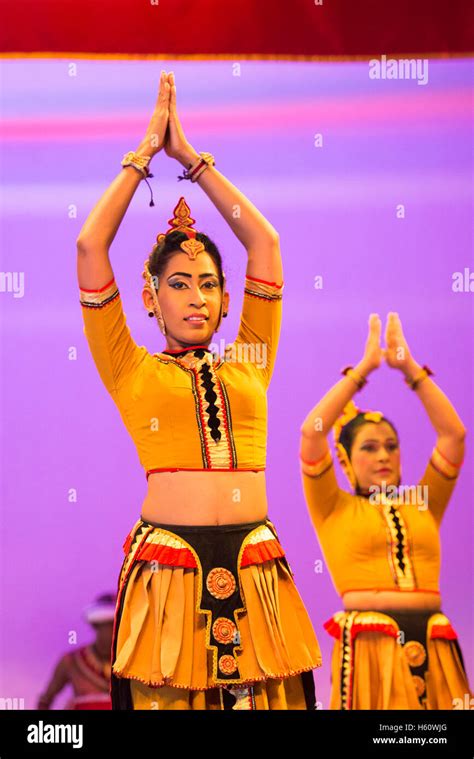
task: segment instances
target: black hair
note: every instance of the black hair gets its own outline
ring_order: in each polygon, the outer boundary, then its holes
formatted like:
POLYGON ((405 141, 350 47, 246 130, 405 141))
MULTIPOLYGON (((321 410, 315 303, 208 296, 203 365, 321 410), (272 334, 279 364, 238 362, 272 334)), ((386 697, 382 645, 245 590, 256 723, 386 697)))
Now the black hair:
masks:
MULTIPOLYGON (((341 431, 339 441, 345 449, 350 460, 352 448, 357 433, 364 424, 372 423, 363 417, 365 412, 361 412, 344 426, 341 431)), ((398 440, 398 433, 392 422, 384 416, 383 416, 381 420, 387 422, 392 428, 398 440)))
MULTIPOLYGON (((148 266, 151 276, 161 276, 167 263, 179 250, 181 243, 190 238, 183 232, 177 230, 168 233, 162 241, 155 247, 151 253, 148 260, 148 266)), ((204 233, 198 232, 195 239, 203 243, 206 251, 210 256, 216 265, 218 272, 218 277, 221 289, 224 290, 224 281, 222 260, 220 252, 214 242, 204 233)))

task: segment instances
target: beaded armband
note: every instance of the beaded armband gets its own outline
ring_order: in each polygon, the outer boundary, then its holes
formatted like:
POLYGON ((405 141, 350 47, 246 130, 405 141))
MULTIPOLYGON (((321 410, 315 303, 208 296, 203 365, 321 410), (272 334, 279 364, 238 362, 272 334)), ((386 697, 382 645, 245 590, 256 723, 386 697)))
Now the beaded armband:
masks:
POLYGON ((87 308, 101 308, 113 301, 119 296, 119 291, 114 278, 101 288, 97 290, 91 290, 80 288, 80 301, 81 305, 87 308))
POLYGON ((456 479, 459 473, 459 470, 462 464, 454 464, 445 458, 440 452, 436 446, 435 446, 432 453, 431 462, 435 469, 447 478, 450 479, 456 479))
POLYGON ((152 156, 146 155, 140 155, 133 151, 128 151, 124 156, 121 162, 122 167, 132 166, 145 177, 151 176, 149 168, 149 163, 152 156))
POLYGON ((284 286, 283 282, 279 285, 273 282, 268 282, 264 280, 256 278, 246 275, 245 282, 244 292, 252 296, 260 298, 264 300, 282 300, 282 293, 284 286))
POLYGON ((312 477, 319 477, 331 466, 333 462, 331 450, 328 450, 324 457, 314 462, 305 461, 300 454, 300 461, 301 471, 305 474, 312 477))

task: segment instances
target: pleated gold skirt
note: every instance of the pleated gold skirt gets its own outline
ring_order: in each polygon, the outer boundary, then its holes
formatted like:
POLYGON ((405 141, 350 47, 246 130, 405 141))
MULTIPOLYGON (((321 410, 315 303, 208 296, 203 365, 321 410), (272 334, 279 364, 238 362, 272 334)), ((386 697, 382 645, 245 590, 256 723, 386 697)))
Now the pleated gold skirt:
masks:
POLYGON ((321 665, 320 647, 306 609, 293 580, 293 576, 274 526, 268 519, 243 525, 193 526, 159 525, 138 519, 124 543, 125 558, 120 572, 113 638, 111 698, 113 709, 315 709, 313 670, 321 665))
POLYGON ((471 694, 456 633, 447 617, 441 612, 358 611, 354 610, 336 613, 324 626, 335 639, 332 656, 330 709, 377 710, 449 710, 467 708, 471 694))

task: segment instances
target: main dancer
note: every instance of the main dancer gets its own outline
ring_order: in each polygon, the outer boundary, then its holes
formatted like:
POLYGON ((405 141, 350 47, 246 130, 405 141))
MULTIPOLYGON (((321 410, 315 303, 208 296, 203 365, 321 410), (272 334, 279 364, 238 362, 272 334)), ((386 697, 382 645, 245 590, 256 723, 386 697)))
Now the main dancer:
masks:
POLYGON ((342 377, 310 411, 303 424, 300 453, 303 485, 309 512, 337 592, 341 595, 344 608, 324 625, 335 640, 332 663, 332 687, 330 703, 331 709, 462 709, 470 694, 457 636, 448 618, 442 613, 439 586, 440 558, 439 527, 457 479, 464 453, 465 428, 449 400, 433 380, 430 368, 420 366, 412 357, 397 314, 388 314, 385 351, 380 345, 381 320, 372 313, 365 353, 356 368, 346 367, 342 377), (358 410, 351 397, 367 383, 366 377, 385 360, 389 367, 399 369, 424 406, 438 439, 418 487, 401 486, 400 445, 395 426, 380 412, 358 410), (337 455, 354 493, 338 487, 327 437, 333 428, 337 455))
POLYGON ((313 670, 322 663, 317 640, 273 523, 268 519, 265 480, 267 413, 267 391, 274 368, 281 323, 282 267, 278 233, 246 197, 216 169, 210 153, 197 153, 185 137, 177 112, 174 76, 162 71, 158 100, 143 142, 123 158, 123 168, 91 212, 77 240, 79 285, 86 336, 98 371, 134 441, 147 477, 148 489, 139 517, 125 541, 112 648, 112 709, 315 709, 313 670), (184 197, 177 204, 168 232, 160 234, 144 266, 143 304, 167 340, 164 350, 151 354, 132 340, 109 256, 110 247, 140 180, 149 176, 149 159, 163 150, 185 168, 181 178, 199 184, 245 248, 248 257, 242 314, 237 339, 221 358, 208 348, 230 306, 219 250, 205 234, 196 230, 184 197))

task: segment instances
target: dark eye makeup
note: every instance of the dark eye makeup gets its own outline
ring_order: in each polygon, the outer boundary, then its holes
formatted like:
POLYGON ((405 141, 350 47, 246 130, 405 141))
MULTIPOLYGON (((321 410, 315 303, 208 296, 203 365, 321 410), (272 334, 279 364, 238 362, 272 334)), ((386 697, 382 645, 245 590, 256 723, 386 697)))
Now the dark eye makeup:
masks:
MULTIPOLYGON (((209 280, 204 282, 202 286, 207 289, 213 289, 219 286, 218 282, 213 280, 209 280)), ((169 283, 170 287, 177 289, 182 289, 188 285, 181 280, 169 283)))

